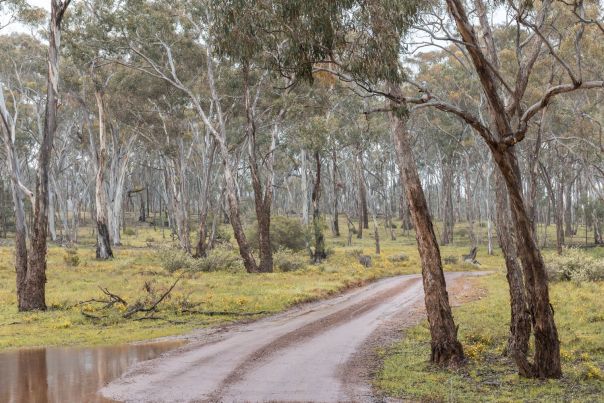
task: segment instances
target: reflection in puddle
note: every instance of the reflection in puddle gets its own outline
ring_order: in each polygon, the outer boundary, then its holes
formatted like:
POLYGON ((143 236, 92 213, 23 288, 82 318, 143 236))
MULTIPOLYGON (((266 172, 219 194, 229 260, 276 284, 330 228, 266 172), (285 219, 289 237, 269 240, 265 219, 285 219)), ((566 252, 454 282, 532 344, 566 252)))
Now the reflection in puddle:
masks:
POLYGON ((87 348, 43 348, 21 349, 0 354, 0 402, 13 403, 82 402, 98 403, 108 401, 96 393, 101 388, 110 381, 118 377, 135 363, 154 358, 164 352, 182 345, 182 341, 172 341, 145 344, 95 347, 87 348))

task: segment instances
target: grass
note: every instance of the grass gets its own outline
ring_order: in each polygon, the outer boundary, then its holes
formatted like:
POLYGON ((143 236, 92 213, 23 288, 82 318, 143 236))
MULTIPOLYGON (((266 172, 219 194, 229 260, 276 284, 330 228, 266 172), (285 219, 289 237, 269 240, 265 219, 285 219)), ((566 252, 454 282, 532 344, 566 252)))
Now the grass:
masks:
MULTIPOLYGON (((100 304, 76 305, 81 301, 106 298, 98 287, 104 287, 123 298, 130 304, 146 297, 145 284, 150 284, 159 295, 173 283, 179 274, 171 274, 160 267, 157 245, 173 244, 167 229, 163 238, 160 231, 144 225, 128 227, 135 230, 133 235, 123 235, 122 246, 115 249, 115 260, 99 261, 95 259, 92 231, 85 227, 80 230, 77 254, 80 263, 73 268, 64 261, 69 252, 57 245, 49 245, 46 297, 49 310, 45 312, 18 313, 16 307, 16 296, 12 246, 0 246, 0 349, 36 346, 112 344, 143 340, 164 336, 181 334, 197 328, 217 325, 240 320, 240 315, 210 315, 182 313, 183 308, 192 307, 198 311, 223 311, 243 313, 264 312, 278 312, 300 303, 328 297, 343 290, 385 277, 400 274, 419 273, 419 259, 413 235, 390 240, 382 227, 381 240, 382 252, 380 256, 374 255, 373 231, 366 231, 364 239, 360 240, 354 237, 352 247, 345 246, 345 235, 335 239, 328 234, 328 246, 335 252, 321 265, 307 265, 305 269, 286 273, 255 274, 219 272, 186 274, 155 315, 161 319, 135 321, 121 318, 124 308, 118 305, 109 310, 102 310, 100 304), (357 248, 372 256, 372 267, 368 269, 361 266, 351 252, 357 248), (405 253, 410 258, 403 262, 391 262, 388 255, 405 253), (90 316, 107 316, 97 321, 85 316, 82 311, 90 316)), ((443 247, 443 254, 461 256, 468 247, 443 247)), ((476 266, 448 265, 447 270, 475 270, 476 266)), ((498 258, 484 258, 486 267, 498 258)))
POLYGON ((509 296, 504 272, 500 270, 494 274, 486 277, 472 279, 475 288, 485 289, 487 296, 454 309, 454 315, 459 327, 459 335, 468 359, 467 366, 456 370, 444 370, 435 368, 427 363, 430 351, 427 322, 409 329, 404 338, 390 349, 383 352, 384 364, 376 379, 376 387, 386 395, 420 401, 506 401, 563 401, 592 402, 601 401, 604 388, 604 282, 584 283, 561 282, 551 284, 551 298, 561 342, 561 353, 564 376, 561 380, 536 381, 523 379, 518 376, 512 362, 503 355, 508 333, 509 315, 509 296))

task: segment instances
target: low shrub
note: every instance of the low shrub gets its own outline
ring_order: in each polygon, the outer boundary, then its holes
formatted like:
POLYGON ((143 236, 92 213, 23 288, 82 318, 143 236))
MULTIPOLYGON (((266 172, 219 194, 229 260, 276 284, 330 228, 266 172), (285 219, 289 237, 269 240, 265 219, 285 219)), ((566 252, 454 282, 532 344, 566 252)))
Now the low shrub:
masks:
POLYGON ((243 266, 242 260, 235 250, 226 246, 218 246, 208 251, 207 256, 202 258, 194 258, 182 250, 175 248, 163 248, 158 252, 160 263, 163 269, 171 273, 180 270, 186 270, 194 272, 204 272, 223 271, 236 272, 242 270, 243 266))
POLYGON ((347 254, 356 258, 357 258, 363 255, 363 249, 359 248, 354 248, 352 249, 351 249, 346 252, 347 254))
POLYGON ((123 234, 128 236, 132 236, 136 235, 136 231, 134 229, 130 228, 126 228, 123 230, 123 234))
POLYGON ((553 255, 546 258, 546 266, 548 277, 551 281, 572 281, 579 282, 604 280, 604 259, 599 258, 595 258, 578 249, 571 248, 563 250, 562 255, 553 255))
MULTIPOLYGON (((271 247, 274 253, 283 248, 289 249, 293 251, 300 251, 305 249, 306 245, 306 239, 307 235, 303 226, 297 218, 291 218, 283 216, 273 216, 271 220, 270 234, 271 238, 271 247)), ((250 244, 254 249, 258 250, 259 246, 258 227, 256 221, 248 231, 247 236, 250 244)))
POLYGON ((302 252, 295 252, 291 250, 282 248, 273 254, 273 262, 275 271, 288 272, 304 269, 308 263, 308 257, 306 253, 302 252))
POLYGON ((218 226, 216 228, 215 235, 215 239, 216 243, 229 244, 231 240, 231 233, 226 226, 218 226))
POLYGON ((191 258, 190 271, 206 272, 222 271, 235 272, 243 270, 243 261, 235 249, 227 246, 218 246, 210 250, 209 250, 206 257, 195 259, 191 258))
POLYGON ((402 253, 397 253, 399 254, 395 254, 388 257, 388 260, 392 262, 404 262, 409 260, 409 258, 406 254, 402 253))
POLYGON ((458 257, 454 256, 445 256, 443 260, 445 264, 457 264, 458 262, 458 257))
POLYGON ((372 266, 372 260, 371 256, 367 255, 360 255, 358 258, 359 263, 365 267, 368 268, 372 266))
POLYGON ((192 257, 182 250, 174 248, 161 248, 158 252, 158 256, 160 263, 161 267, 168 272, 172 273, 178 270, 185 269, 190 269, 192 257))
POLYGON ((78 254, 77 248, 73 247, 66 247, 63 259, 66 265, 70 267, 77 267, 80 263, 80 258, 78 254))

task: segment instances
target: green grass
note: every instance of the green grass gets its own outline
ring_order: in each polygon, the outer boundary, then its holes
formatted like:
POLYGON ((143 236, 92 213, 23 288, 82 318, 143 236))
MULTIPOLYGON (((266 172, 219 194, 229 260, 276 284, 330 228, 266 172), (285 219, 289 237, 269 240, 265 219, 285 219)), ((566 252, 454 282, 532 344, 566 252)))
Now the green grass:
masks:
POLYGON ((523 379, 518 376, 512 362, 503 355, 508 333, 509 315, 509 300, 507 284, 503 270, 487 277, 472 279, 474 287, 485 289, 488 295, 481 299, 464 305, 454 310, 454 315, 459 327, 459 336, 468 357, 467 366, 457 370, 444 370, 435 368, 427 363, 430 351, 427 323, 409 329, 402 340, 383 353, 384 364, 376 380, 376 387, 387 395, 421 401, 575 401, 580 402, 601 401, 604 388, 604 283, 555 283, 551 285, 551 297, 561 342, 561 353, 564 376, 561 380, 540 381, 523 379))
MULTIPOLYGON (((104 287, 123 298, 131 304, 145 296, 144 286, 147 282, 160 293, 172 284, 179 274, 170 274, 160 267, 156 246, 172 244, 168 229, 162 238, 161 231, 144 225, 128 227, 135 229, 135 235, 123 235, 123 246, 114 250, 116 258, 109 261, 97 261, 94 257, 93 237, 90 228, 81 228, 77 255, 81 263, 76 267, 70 267, 64 262, 65 250, 57 245, 50 245, 48 257, 46 312, 18 313, 16 307, 16 299, 13 249, 9 246, 0 246, 0 349, 34 346, 113 344, 181 334, 196 328, 211 326, 241 320, 241 316, 221 315, 183 314, 182 307, 193 306, 197 311, 278 312, 300 303, 320 299, 379 278, 401 274, 420 273, 419 258, 412 234, 392 242, 381 227, 382 254, 378 257, 374 253, 373 231, 365 231, 364 239, 353 238, 353 247, 345 247, 345 233, 339 238, 328 237, 328 246, 335 252, 321 265, 308 265, 305 269, 287 273, 253 274, 219 272, 186 274, 155 315, 162 319, 137 321, 122 318, 123 307, 117 306, 109 310, 102 310, 100 304, 75 305, 81 301, 106 298, 98 287, 104 287), (350 251, 361 248, 365 254, 372 255, 373 265, 369 269, 362 267, 350 251), (386 257, 403 252, 410 257, 406 262, 392 262, 386 257), (97 320, 84 316, 82 311, 90 315, 107 317, 97 320)), ((443 255, 460 255, 467 252, 468 247, 444 247, 443 255)), ((447 270, 477 270, 475 266, 454 265, 446 266, 447 270)), ((485 258, 479 252, 479 260, 485 259, 486 266, 498 258, 485 258)))

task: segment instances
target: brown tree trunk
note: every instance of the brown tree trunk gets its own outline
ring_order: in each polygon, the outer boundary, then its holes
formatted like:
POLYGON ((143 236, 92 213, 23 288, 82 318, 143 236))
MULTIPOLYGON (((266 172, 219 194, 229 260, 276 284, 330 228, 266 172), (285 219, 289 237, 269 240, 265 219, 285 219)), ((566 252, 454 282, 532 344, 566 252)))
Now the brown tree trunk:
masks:
POLYGON ((541 378, 558 378, 562 375, 560 360, 560 345, 556 326, 554 320, 554 313, 550 303, 547 276, 543 259, 533 236, 531 221, 523 201, 519 166, 512 146, 503 151, 491 147, 494 158, 502 174, 507 186, 511 207, 514 226, 516 230, 518 252, 524 271, 524 281, 532 317, 535 341, 534 371, 533 376, 541 378))
POLYGON ((447 245, 453 241, 454 216, 452 192, 453 178, 453 171, 449 160, 447 162, 443 164, 443 176, 442 181, 443 189, 443 231, 441 237, 441 245, 447 245))
POLYGON ((55 133, 57 125, 59 67, 60 29, 63 16, 70 1, 51 0, 51 14, 48 37, 48 61, 47 94, 43 134, 40 146, 36 184, 33 226, 31 241, 31 251, 28 256, 29 265, 22 288, 19 306, 19 311, 40 310, 46 310, 45 297, 48 214, 49 195, 48 191, 49 181, 49 167, 55 133))
POLYGON ((558 185, 558 193, 556 196, 555 220, 556 224, 557 244, 557 253, 561 255, 563 247, 565 243, 564 226, 564 185, 560 182, 558 185))
POLYGON ((565 232, 565 236, 573 237, 575 233, 573 226, 572 213, 572 184, 568 183, 565 194, 565 210, 564 214, 565 232))
POLYGON ((24 292, 26 287, 28 268, 27 229, 24 202, 24 196, 19 184, 20 176, 17 158, 12 140, 11 135, 5 136, 5 143, 11 177, 11 186, 15 217, 15 257, 16 285, 18 305, 19 310, 25 310, 20 307, 26 307, 26 296, 24 292))
MULTIPOLYGON (((359 202, 360 216, 359 220, 360 224, 359 226, 365 229, 369 229, 368 222, 368 216, 367 195, 364 175, 363 170, 362 151, 357 150, 357 155, 355 161, 357 165, 358 182, 359 194, 359 202)), ((359 234, 362 234, 362 231, 359 231, 359 234)), ((359 238, 363 237, 361 235, 359 238)))
POLYGON ((216 146, 215 141, 209 139, 208 135, 205 142, 206 146, 210 148, 209 154, 205 154, 205 164, 206 164, 203 175, 203 186, 200 204, 200 211, 198 235, 198 241, 196 247, 195 257, 206 257, 208 248, 207 238, 208 236, 207 224, 209 205, 211 179, 214 161, 216 146))
MULTIPOLYGON (((247 122, 246 130, 248 139, 248 154, 255 206, 258 227, 259 247, 260 261, 258 267, 259 272, 269 273, 273 271, 273 259, 270 235, 271 211, 273 190, 272 187, 274 152, 276 145, 276 133, 277 128, 275 127, 272 134, 272 141, 268 163, 268 171, 266 183, 263 188, 259 167, 257 161, 256 138, 256 130, 254 112, 254 103, 250 96, 249 79, 249 65, 245 61, 243 64, 244 92, 244 96, 247 122)), ((279 117, 283 116, 284 110, 282 109, 279 114, 279 117)))
POLYGON ((403 230, 408 231, 412 229, 412 225, 411 221, 409 205, 406 196, 404 180, 402 171, 399 167, 399 180, 401 188, 401 191, 399 205, 399 214, 403 230))
POLYGON ((319 151, 315 151, 314 155, 316 164, 316 176, 311 198, 313 210, 313 226, 315 242, 315 247, 313 255, 313 263, 319 263, 327 257, 325 247, 325 243, 320 216, 320 206, 321 184, 321 163, 319 151))
MULTIPOLYGON (((397 154, 398 161, 404 180, 406 193, 416 234, 416 238, 422 265, 422 273, 425 296, 425 302, 431 336, 431 356, 430 361, 436 364, 451 365, 459 364, 465 360, 462 345, 457 339, 457 328, 454 322, 449 302, 438 243, 436 238, 413 155, 408 132, 403 121, 395 114, 391 114, 393 140, 397 154)), ((391 85, 391 92, 395 95, 400 95, 400 90, 396 85, 391 85)))
POLYGON ((207 226, 207 211, 202 211, 200 214, 199 220, 198 237, 198 241, 195 250, 195 257, 200 258, 207 256, 208 245, 207 240, 208 235, 207 226))
POLYGON ((248 243, 240 217, 239 202, 237 198, 235 182, 228 164, 228 152, 226 149, 226 145, 221 143, 223 158, 224 174, 225 176, 227 200, 229 209, 229 220, 233 229, 234 235, 238 245, 240 254, 243 260, 247 273, 254 273, 259 271, 255 260, 248 243))
POLYGON ((374 229, 375 247, 375 251, 376 255, 380 255, 381 251, 380 244, 380 240, 378 226, 375 216, 373 217, 374 225, 374 229))
POLYGON ((333 234, 335 238, 340 236, 339 226, 338 211, 338 193, 337 170, 337 155, 335 150, 332 150, 332 172, 333 194, 333 198, 334 196, 333 203, 333 234))
MULTIPOLYGON (((475 220, 474 208, 472 200, 472 196, 470 190, 470 181, 469 164, 470 166, 469 158, 466 158, 465 181, 465 188, 466 210, 466 218, 468 222, 468 233, 470 238, 471 244, 471 248, 477 247, 478 241, 474 227, 474 218, 475 220)), ((492 254, 492 250, 490 247, 491 240, 490 239, 490 232, 488 232, 487 237, 489 238, 488 241, 489 246, 488 251, 489 254, 492 254)), ((488 221, 490 212, 488 208, 488 193, 487 196, 487 209, 486 213, 487 219, 488 221)), ((478 179, 476 182, 476 187, 478 187, 478 179)), ((479 215, 479 228, 480 226, 480 214, 479 215)))
POLYGON ((517 257, 516 243, 510 223, 511 221, 508 198, 506 191, 505 183, 500 173, 496 167, 494 171, 496 182, 496 229, 498 240, 504 256, 507 271, 506 275, 509 287, 511 311, 510 330, 507 347, 508 354, 513 358, 519 370, 520 375, 530 377, 534 372, 533 366, 528 362, 527 357, 531 328, 531 318, 527 303, 524 281, 522 277, 522 269, 517 257))

